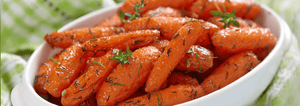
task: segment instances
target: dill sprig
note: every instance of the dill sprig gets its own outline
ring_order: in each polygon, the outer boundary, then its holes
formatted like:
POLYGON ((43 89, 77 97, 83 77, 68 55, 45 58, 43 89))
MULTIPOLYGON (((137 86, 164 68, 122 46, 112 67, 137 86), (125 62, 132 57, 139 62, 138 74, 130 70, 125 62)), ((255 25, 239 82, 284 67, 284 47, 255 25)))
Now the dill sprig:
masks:
POLYGON ((218 16, 222 18, 223 19, 218 21, 221 22, 225 23, 224 24, 223 28, 229 27, 232 22, 234 24, 232 25, 239 26, 239 23, 234 19, 236 19, 234 15, 236 10, 235 9, 230 13, 222 13, 222 11, 211 11, 211 14, 214 16, 218 16))
POLYGON ((134 14, 130 13, 125 13, 121 11, 119 12, 119 16, 122 20, 124 23, 128 21, 129 21, 140 18, 140 14, 139 13, 143 11, 140 9, 146 5, 146 3, 144 3, 144 0, 141 0, 141 3, 136 2, 134 6, 133 4, 135 13, 134 14), (125 16, 127 16, 127 19, 125 19, 125 16))
POLYGON ((135 59, 132 57, 132 53, 130 51, 128 44, 126 43, 127 48, 125 52, 123 52, 120 50, 118 54, 116 54, 111 58, 108 60, 115 60, 115 63, 119 62, 122 66, 123 68, 125 63, 129 63, 129 56, 131 59, 135 59))

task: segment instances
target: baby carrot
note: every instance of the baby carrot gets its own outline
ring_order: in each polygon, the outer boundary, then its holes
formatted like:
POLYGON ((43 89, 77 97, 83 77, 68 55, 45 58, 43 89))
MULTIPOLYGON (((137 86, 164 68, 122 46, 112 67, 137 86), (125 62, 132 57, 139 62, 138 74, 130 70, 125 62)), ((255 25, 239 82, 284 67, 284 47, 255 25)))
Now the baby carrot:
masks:
POLYGON ((153 37, 157 37, 160 36, 160 32, 156 30, 140 30, 136 31, 132 31, 127 33, 123 33, 118 35, 113 36, 103 37, 95 39, 92 39, 84 43, 84 48, 83 48, 86 52, 87 53, 85 55, 89 56, 90 54, 94 54, 95 51, 106 51, 107 49, 116 48, 120 49, 121 50, 125 50, 126 48, 126 43, 127 43, 130 49, 135 49, 149 44, 153 42, 156 39, 153 37))
POLYGON ((192 85, 199 85, 199 84, 196 78, 192 78, 191 76, 182 74, 181 72, 172 72, 170 76, 169 76, 167 80, 167 84, 168 86, 173 85, 181 84, 192 85))
POLYGON ((77 105, 89 98, 92 95, 97 92, 99 88, 102 84, 106 78, 112 71, 116 66, 117 64, 114 60, 110 60, 111 56, 112 58, 114 54, 118 52, 118 50, 113 50, 115 51, 110 51, 105 54, 104 56, 96 58, 96 59, 89 64, 91 64, 87 72, 83 74, 74 81, 65 91, 64 95, 62 96, 61 103, 64 105, 77 105))
POLYGON ((168 45, 169 45, 169 41, 167 40, 161 40, 163 41, 158 41, 151 44, 149 44, 149 46, 153 46, 157 48, 159 51, 163 52, 168 45))
POLYGON ((169 75, 184 56, 185 54, 189 49, 196 41, 199 36, 200 38, 200 33, 202 33, 204 29, 201 23, 202 22, 195 21, 191 21, 180 28, 176 34, 175 34, 167 47, 158 60, 151 73, 146 83, 146 86, 145 91, 148 92, 152 92, 158 90, 169 75))
POLYGON ((94 28, 84 28, 76 29, 65 31, 58 32, 56 31, 52 33, 46 34, 44 38, 47 43, 51 46, 58 47, 64 49, 65 49, 74 44, 78 42, 80 43, 84 43, 84 42, 89 40, 93 38, 97 38, 105 36, 109 36, 121 33, 121 32, 125 32, 123 28, 105 27, 96 27, 94 28))
POLYGON ((97 106, 97 104, 95 99, 95 95, 91 95, 88 99, 76 106, 97 106))
POLYGON ((185 102, 201 97, 205 95, 205 93, 201 87, 202 86, 196 85, 171 85, 170 87, 159 91, 153 92, 152 92, 148 94, 131 99, 125 101, 117 104, 119 105, 117 106, 130 106, 134 105, 138 106, 142 105, 151 106, 169 106, 179 104, 185 102))
POLYGON ((129 61, 130 64, 124 64, 124 68, 120 63, 116 68, 115 71, 108 76, 96 95, 97 104, 100 105, 113 105, 116 103, 124 100, 139 89, 146 81, 154 64, 157 60, 159 57, 161 53, 159 50, 154 47, 148 46, 149 47, 144 47, 137 50, 132 53, 132 57, 135 58, 129 61))
POLYGON ((258 4, 255 3, 251 4, 250 8, 249 6, 247 12, 243 17, 245 19, 253 20, 254 19, 258 16, 259 16, 262 9, 261 8, 258 4))
POLYGON ((52 57, 45 63, 44 63, 37 73, 36 77, 35 75, 34 85, 34 89, 35 89, 37 93, 45 95, 48 93, 46 89, 45 88, 45 83, 49 82, 48 81, 49 73, 54 64, 58 64, 57 63, 56 61, 61 53, 62 52, 60 52, 56 54, 52 57))
POLYGON ((274 47, 274 46, 276 43, 276 39, 274 35, 272 34, 268 28, 246 28, 234 29, 226 28, 215 33, 212 37, 212 42, 215 47, 223 51, 225 51, 229 53, 235 53, 243 51, 259 49, 259 48, 263 48, 274 47))
POLYGON ((187 70, 192 71, 197 71, 201 73, 204 72, 213 66, 213 57, 213 53, 209 50, 205 48, 198 45, 192 45, 189 50, 185 55, 180 61, 176 67, 174 68, 177 70, 183 71, 187 70))
POLYGON ((155 14, 159 16, 175 17, 183 17, 184 13, 183 15, 182 10, 169 7, 159 7, 154 10, 151 10, 147 11, 144 15, 143 13, 143 17, 149 17, 153 14, 155 14))
POLYGON ((108 19, 105 19, 105 20, 101 22, 97 25, 94 27, 122 27, 123 25, 122 19, 120 18, 118 14, 113 15, 111 18, 108 19))
POLYGON ((200 84, 205 92, 207 94, 208 94, 219 89, 224 87, 229 84, 238 79, 253 69, 259 62, 255 54, 251 51, 245 51, 247 52, 242 52, 231 57, 224 62, 216 69, 212 72, 210 76, 209 76, 200 84))
MULTIPOLYGON (((164 38, 168 40, 171 40, 173 36, 181 27, 183 25, 192 20, 194 20, 190 18, 178 17, 150 17, 152 18, 146 17, 144 17, 131 21, 125 23, 124 28, 127 31, 133 31, 143 29, 155 29, 159 30, 164 38)), ((211 44, 210 37, 211 36, 219 29, 217 26, 208 22, 205 22, 201 20, 197 20, 200 22, 201 22, 204 27, 205 32, 204 30, 201 34, 202 37, 197 40, 196 44, 198 44, 202 46, 211 44)))
POLYGON ((86 58, 82 57, 82 55, 83 53, 81 44, 76 44, 67 49, 63 52, 61 54, 56 61, 57 61, 57 64, 54 64, 49 74, 48 83, 45 84, 45 87, 48 92, 53 96, 57 98, 61 96, 62 91, 70 85, 77 77, 84 65, 86 58))
POLYGON ((260 6, 257 5, 254 1, 255 0, 199 0, 193 4, 189 9, 191 11, 190 16, 195 17, 193 18, 198 18, 206 20, 212 17, 211 11, 220 11, 224 12, 225 10, 229 13, 235 9, 236 10, 235 15, 238 17, 242 17, 246 19, 253 19, 257 17, 260 13, 260 6), (250 13, 251 9, 253 11, 250 13))
MULTIPOLYGON (((192 5, 192 3, 196 1, 197 0, 144 0, 144 2, 146 5, 142 8, 141 9, 141 15, 142 15, 149 10, 151 10, 155 9, 159 7, 169 7, 181 9, 184 7, 186 8, 192 5)), ((141 0, 126 0, 123 4, 119 9, 119 11, 121 11, 125 13, 130 13, 134 14, 135 13, 133 4, 134 6, 137 3, 141 3, 141 0)))

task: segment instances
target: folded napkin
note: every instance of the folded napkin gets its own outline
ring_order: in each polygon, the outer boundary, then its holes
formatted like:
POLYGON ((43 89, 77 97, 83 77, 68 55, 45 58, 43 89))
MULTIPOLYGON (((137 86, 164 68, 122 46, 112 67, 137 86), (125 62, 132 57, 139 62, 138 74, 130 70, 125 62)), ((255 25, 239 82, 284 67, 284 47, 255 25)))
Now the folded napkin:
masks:
MULTIPOLYGON (((11 106, 10 97, 11 91, 15 85, 21 81, 22 76, 22 72, 30 55, 43 41, 43 37, 46 33, 53 32, 69 22, 85 14, 103 7, 112 6, 119 2, 124 1, 122 0, 80 0, 2 0, 1 3, 2 7, 1 12, 2 17, 1 22, 1 76, 1 106, 11 106)), ((285 105, 292 106, 300 106, 300 58, 299 45, 300 31, 295 30, 300 28, 300 8, 296 4, 300 2, 297 0, 255 0, 259 3, 265 4, 272 8, 287 21, 295 35, 292 35, 292 44, 289 49, 284 55, 279 68, 273 80, 265 91, 258 100, 251 104, 260 106, 263 105, 270 106, 268 105, 281 106, 285 105)))

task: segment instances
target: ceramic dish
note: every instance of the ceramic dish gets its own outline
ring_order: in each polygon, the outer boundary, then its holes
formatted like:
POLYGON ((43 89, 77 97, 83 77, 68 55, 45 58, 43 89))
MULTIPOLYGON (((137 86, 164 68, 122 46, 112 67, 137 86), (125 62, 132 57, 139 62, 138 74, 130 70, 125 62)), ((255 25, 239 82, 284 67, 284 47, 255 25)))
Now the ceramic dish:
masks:
MULTIPOLYGON (((270 28, 271 32, 275 35, 278 41, 275 47, 265 59, 264 61, 263 61, 251 71, 239 79, 223 88, 212 93, 191 101, 186 102, 178 105, 183 106, 199 105, 208 106, 216 106, 220 105, 224 106, 235 106, 248 105, 257 99, 260 95, 266 88, 270 82, 273 78, 280 63, 280 61, 285 51, 289 48, 290 44, 291 31, 287 25, 275 12, 265 5, 260 5, 263 9, 261 15, 255 20, 263 27, 270 28)), ((22 83, 18 84, 12 91, 11 99, 14 106, 53 106, 53 104, 42 98, 34 91, 33 84, 34 78, 41 64, 47 61, 51 56, 60 51, 61 50, 56 48, 52 48, 45 42, 40 46, 39 46, 31 56, 24 70, 23 75, 22 83)), ((99 22, 110 17, 116 13, 118 6, 116 7, 110 7, 95 11, 77 19, 75 21, 71 22, 60 29, 58 31, 68 30, 78 28, 95 26, 99 22)))

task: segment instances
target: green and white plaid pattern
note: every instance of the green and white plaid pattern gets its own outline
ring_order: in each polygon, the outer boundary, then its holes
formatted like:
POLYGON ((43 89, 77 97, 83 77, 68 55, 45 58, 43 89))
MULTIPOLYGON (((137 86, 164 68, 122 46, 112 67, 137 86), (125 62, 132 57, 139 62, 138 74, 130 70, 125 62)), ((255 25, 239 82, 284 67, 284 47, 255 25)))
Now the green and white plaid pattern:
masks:
MULTIPOLYGON (((83 15, 95 10, 109 6, 114 5, 114 2, 118 3, 125 0, 49 0, 1 0, 1 106, 11 106, 10 97, 10 92, 15 85, 20 82, 22 72, 26 63, 26 61, 34 50, 43 42, 43 36, 47 33, 53 32, 69 22, 83 15)), ((299 0, 257 0, 255 1, 261 4, 265 4, 275 10, 278 14, 284 18, 291 28, 292 32, 297 36, 293 36, 292 44, 281 62, 280 67, 274 79, 266 90, 257 101, 254 105, 261 106, 271 106, 269 105, 278 106, 300 106, 300 55, 299 51, 300 43, 296 41, 300 39, 300 28, 300 13, 299 0)))

